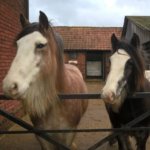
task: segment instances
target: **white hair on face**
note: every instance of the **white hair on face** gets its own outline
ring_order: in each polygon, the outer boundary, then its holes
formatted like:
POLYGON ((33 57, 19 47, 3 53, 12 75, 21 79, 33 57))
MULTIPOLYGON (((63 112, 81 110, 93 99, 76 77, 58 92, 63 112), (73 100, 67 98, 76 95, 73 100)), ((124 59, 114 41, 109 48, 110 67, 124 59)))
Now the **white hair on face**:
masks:
POLYGON ((121 93, 124 98, 125 94, 124 91, 122 91, 123 88, 126 83, 125 82, 127 81, 124 81, 124 82, 120 88, 119 90, 118 87, 118 83, 124 76, 124 72, 126 63, 130 58, 130 57, 126 51, 122 49, 120 49, 112 55, 110 59, 111 63, 111 66, 110 71, 108 75, 106 83, 102 91, 103 96, 106 102, 113 104, 112 107, 116 108, 115 109, 115 111, 118 107, 119 108, 122 103, 123 98, 119 96, 121 96, 121 93), (108 95, 110 94, 113 93, 115 97, 116 98, 111 100, 113 101, 109 101, 109 99, 107 99, 108 95))
POLYGON ((150 71, 149 70, 145 70, 145 76, 148 81, 150 81, 150 71))
POLYGON ((39 67, 37 65, 41 60, 41 56, 35 54, 36 44, 41 43, 45 44, 46 42, 47 44, 47 40, 40 32, 36 31, 35 31, 21 38, 17 41, 17 53, 13 61, 8 73, 3 82, 5 83, 3 87, 7 89, 12 83, 16 82, 18 85, 19 89, 18 89, 20 94, 23 94, 29 86, 32 81, 33 83, 39 71, 39 67))

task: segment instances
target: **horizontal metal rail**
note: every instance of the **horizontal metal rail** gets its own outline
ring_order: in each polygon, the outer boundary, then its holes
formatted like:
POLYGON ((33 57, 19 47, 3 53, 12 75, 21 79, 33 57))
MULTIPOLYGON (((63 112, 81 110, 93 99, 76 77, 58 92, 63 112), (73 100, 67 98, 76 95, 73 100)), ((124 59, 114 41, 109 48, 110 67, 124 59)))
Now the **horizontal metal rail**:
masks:
MULTIPOLYGON (((36 130, 35 128, 26 122, 18 118, 16 118, 16 117, 1 109, 0 110, 0 115, 2 115, 8 119, 24 128, 30 131, 32 131, 36 130)), ((37 135, 41 137, 50 143, 51 143, 58 146, 60 148, 64 150, 70 150, 70 149, 61 143, 58 142, 51 138, 47 133, 42 133, 43 132, 39 133, 34 133, 37 135)))
MULTIPOLYGON (((135 126, 136 124, 142 121, 150 116, 150 110, 146 112, 141 115, 128 123, 120 128, 120 129, 124 129, 135 126)), ((121 134, 121 132, 115 132, 111 134, 104 138, 100 141, 95 144, 89 148, 87 149, 90 150, 95 150, 96 149, 105 143, 109 141, 117 136, 121 134)))
POLYGON ((40 129, 28 130, 29 131, 25 130, 16 130, 16 131, 14 130, 10 131, 6 130, 0 131, 0 134, 31 134, 36 133, 34 134, 41 133, 59 133, 57 134, 62 133, 73 133, 73 132, 77 133, 81 133, 86 132, 86 133, 97 132, 127 132, 131 131, 129 132, 133 131, 131 132, 136 131, 146 131, 144 130, 150 131, 150 127, 138 127, 130 128, 132 127, 128 127, 124 128, 106 128, 90 129, 76 129, 72 130, 68 129, 64 130, 39 130, 40 129))
MULTIPOLYGON (((61 99, 66 99, 64 100, 71 99, 84 99, 82 100, 89 99, 101 99, 101 93, 92 93, 84 94, 86 93, 81 93, 79 94, 60 94, 57 96, 61 99)), ((135 92, 137 93, 133 93, 135 94, 131 96, 130 95, 127 97, 132 98, 143 98, 150 97, 150 92, 135 92)), ((4 96, 6 95, 1 94, 0 96, 0 100, 12 100, 12 98, 10 97, 4 96)))
POLYGON ((89 148, 87 149, 90 150, 94 150, 101 146, 103 144, 114 138, 123 132, 132 131, 137 131, 150 130, 150 127, 136 127, 132 128, 133 126, 150 116, 150 111, 148 111, 145 113, 136 118, 121 128, 109 129, 85 129, 69 130, 70 129, 62 130, 40 130, 36 129, 27 123, 19 119, 4 111, 0 109, 0 114, 7 118, 8 119, 18 124, 26 129, 30 130, 28 131, 0 131, 1 134, 21 134, 30 133, 34 133, 40 136, 46 140, 47 140, 51 143, 58 146, 58 144, 62 149, 67 150, 69 150, 69 148, 68 148, 63 145, 59 145, 61 143, 58 143, 49 137, 46 133, 47 132, 56 133, 61 132, 59 133, 66 132, 64 133, 77 132, 109 132, 114 131, 116 132, 106 137, 100 141, 89 148))
MULTIPOLYGON (((101 94, 99 93, 93 93, 87 94, 83 93, 85 94, 82 93, 80 94, 60 94, 57 96, 61 99, 100 99, 101 98, 101 94)), ((5 96, 6 95, 1 94, 0 96, 0 100, 13 100, 13 98, 5 96)))
MULTIPOLYGON (((21 134, 34 133, 51 143, 58 146, 63 149, 65 150, 69 150, 69 148, 62 144, 50 138, 47 133, 60 133, 80 132, 111 132, 113 131, 114 133, 106 137, 99 142, 90 147, 88 150, 94 150, 99 147, 106 142, 117 136, 123 132, 129 131, 150 130, 150 128, 148 127, 130 128, 139 122, 150 116, 150 111, 147 112, 130 122, 123 127, 122 128, 108 129, 86 129, 68 130, 38 130, 33 127, 29 124, 23 121, 0 109, 0 115, 2 115, 8 119, 14 122, 28 130, 29 131, 0 131, 0 134, 21 134)), ((60 99, 65 100, 70 99, 81 99, 85 100, 90 99, 101 99, 101 94, 99 93, 84 94, 82 93, 80 94, 60 94, 58 95, 60 99)), ((138 92, 131 96, 127 96, 134 99, 135 98, 143 98, 150 97, 150 92, 138 92)), ((10 97, 6 97, 5 95, 1 94, 0 96, 0 100, 14 100, 10 97)))

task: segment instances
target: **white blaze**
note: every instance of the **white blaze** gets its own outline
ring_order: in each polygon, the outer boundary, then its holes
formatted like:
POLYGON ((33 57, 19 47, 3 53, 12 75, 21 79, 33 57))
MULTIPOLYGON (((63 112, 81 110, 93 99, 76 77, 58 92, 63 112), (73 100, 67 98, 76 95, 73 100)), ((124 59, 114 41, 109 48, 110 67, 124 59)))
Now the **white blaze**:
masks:
POLYGON ((150 82, 150 70, 146 70, 145 72, 145 76, 148 81, 150 82))
POLYGON ((127 52, 126 52, 122 49, 120 49, 117 51, 110 57, 111 65, 110 71, 107 78, 106 83, 103 89, 102 90, 102 96, 104 100, 104 101, 112 104, 117 103, 116 98, 117 100, 121 93, 121 90, 123 89, 121 89, 125 83, 124 82, 120 88, 119 90, 118 88, 118 84, 121 79, 123 79, 124 75, 124 72, 126 63, 130 58, 130 57, 127 52))
POLYGON ((46 38, 39 32, 37 31, 35 31, 23 37, 17 41, 17 49, 18 47, 17 53, 12 63, 9 71, 8 72, 8 73, 3 81, 3 89, 6 94, 11 95, 10 91, 9 91, 13 83, 17 83, 18 87, 18 93, 16 94, 22 95, 28 88, 32 82, 36 79, 36 75, 38 74, 39 70, 40 69, 38 64, 41 62, 42 58, 43 57, 39 54, 36 54, 35 52, 36 48, 36 44, 41 43, 46 44, 47 42, 46 38))

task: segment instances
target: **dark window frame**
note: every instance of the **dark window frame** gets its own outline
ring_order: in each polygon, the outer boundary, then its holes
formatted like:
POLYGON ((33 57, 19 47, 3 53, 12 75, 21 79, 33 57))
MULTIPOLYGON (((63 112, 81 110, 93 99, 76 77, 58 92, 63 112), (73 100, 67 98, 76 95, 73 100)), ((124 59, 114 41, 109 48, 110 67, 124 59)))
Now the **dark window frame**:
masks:
POLYGON ((97 51, 99 52, 93 51, 89 51, 91 52, 87 52, 86 55, 86 62, 85 66, 86 70, 85 68, 86 72, 86 78, 89 79, 104 79, 104 57, 103 52, 97 51), (100 76, 96 76, 95 74, 95 76, 93 75, 91 76, 87 75, 87 62, 89 61, 94 61, 92 62, 96 61, 94 62, 98 61, 101 62, 101 75, 100 76))

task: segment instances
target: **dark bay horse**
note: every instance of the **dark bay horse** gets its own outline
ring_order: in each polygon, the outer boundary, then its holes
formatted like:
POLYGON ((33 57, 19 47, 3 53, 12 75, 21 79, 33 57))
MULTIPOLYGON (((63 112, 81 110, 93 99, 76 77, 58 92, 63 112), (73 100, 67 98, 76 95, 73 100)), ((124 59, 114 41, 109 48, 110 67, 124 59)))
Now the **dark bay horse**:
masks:
MULTIPOLYGON (((102 97, 106 105, 107 110, 113 127, 115 128, 119 128, 124 125, 131 121, 145 112, 150 109, 150 102, 149 98, 144 98, 138 99, 126 98, 136 92, 143 92, 150 91, 150 83, 145 76, 145 68, 144 59, 139 48, 140 42, 139 38, 135 33, 130 42, 126 42, 123 40, 118 40, 114 33, 111 38, 113 52, 110 58, 110 70, 107 78, 106 83, 102 90, 102 97)), ((137 131, 135 132, 130 132, 121 135, 117 137, 118 142, 119 146, 119 150, 131 150, 132 148, 128 139, 129 135, 134 136, 136 141, 137 146, 137 150, 146 150, 146 142, 149 135, 149 131, 137 131)), ((149 126, 150 121, 150 117, 135 125, 138 127, 145 127, 149 126)))
MULTIPOLYGON (((3 90, 5 94, 17 99, 20 99, 22 102, 26 112, 30 115, 31 120, 36 128, 45 129, 75 129, 79 123, 80 120, 86 110, 88 103, 87 101, 77 100, 61 100, 57 97, 59 93, 87 93, 87 88, 82 76, 81 72, 74 65, 64 64, 63 57, 63 44, 62 40, 59 35, 55 32, 50 24, 49 24, 47 16, 42 12, 40 12, 39 23, 29 23, 22 15, 20 19, 23 29, 19 34, 16 39, 17 47, 17 53, 5 78, 3 81, 3 90)), ((71 148, 75 133, 61 133, 57 134, 50 134, 51 137, 60 142, 71 148)), ((43 150, 55 150, 59 148, 50 144, 38 137, 37 137, 40 142, 41 146, 43 150)))

